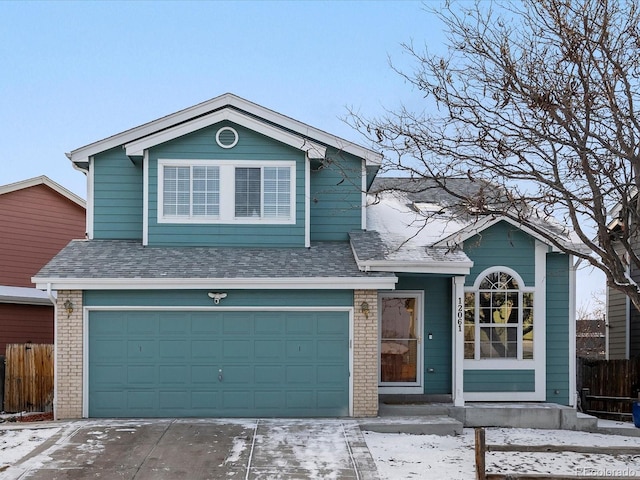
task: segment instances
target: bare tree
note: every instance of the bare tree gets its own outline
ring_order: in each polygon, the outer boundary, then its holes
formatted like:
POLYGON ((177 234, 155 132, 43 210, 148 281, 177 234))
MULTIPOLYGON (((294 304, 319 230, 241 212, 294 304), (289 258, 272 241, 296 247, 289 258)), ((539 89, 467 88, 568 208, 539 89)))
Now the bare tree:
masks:
POLYGON ((640 310, 640 290, 627 274, 628 263, 640 270, 640 258, 631 245, 640 210, 635 200, 640 187, 640 122, 636 108, 640 95, 640 13, 637 0, 524 0, 515 2, 464 4, 431 12, 442 21, 448 34, 445 56, 404 44, 416 67, 410 72, 394 69, 424 95, 424 104, 396 108, 377 118, 367 118, 350 111, 349 121, 387 154, 386 169, 432 179, 477 215, 505 215, 538 233, 560 249, 581 258, 605 273, 608 283, 628 295, 640 310), (552 216, 565 222, 589 250, 568 246, 540 227, 540 215, 552 216), (444 178, 465 177, 481 186, 471 194, 449 190, 444 178), (508 202, 492 202, 484 185, 497 183, 508 191, 508 202), (615 206, 616 219, 608 215, 615 206))

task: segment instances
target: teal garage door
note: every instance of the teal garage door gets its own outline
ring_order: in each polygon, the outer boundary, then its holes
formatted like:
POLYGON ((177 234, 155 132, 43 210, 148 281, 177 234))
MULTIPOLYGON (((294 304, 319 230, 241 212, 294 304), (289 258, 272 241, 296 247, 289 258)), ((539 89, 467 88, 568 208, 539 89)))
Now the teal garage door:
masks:
POLYGON ((89 417, 305 417, 349 415, 349 321, 347 312, 277 312, 91 311, 89 318, 89 417))

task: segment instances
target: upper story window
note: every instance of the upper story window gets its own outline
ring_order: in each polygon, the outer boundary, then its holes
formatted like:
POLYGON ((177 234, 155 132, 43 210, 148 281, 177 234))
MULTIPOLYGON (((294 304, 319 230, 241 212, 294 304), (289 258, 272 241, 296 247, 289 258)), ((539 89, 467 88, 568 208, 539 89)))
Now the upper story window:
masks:
POLYGON ((241 162, 224 160, 222 161, 158 160, 158 223, 295 223, 295 162, 241 162))
POLYGON ((534 325, 534 288, 526 288, 520 277, 509 269, 502 267, 498 270, 489 271, 481 275, 473 288, 466 289, 465 296, 465 359, 510 359, 514 360, 533 359, 534 325))

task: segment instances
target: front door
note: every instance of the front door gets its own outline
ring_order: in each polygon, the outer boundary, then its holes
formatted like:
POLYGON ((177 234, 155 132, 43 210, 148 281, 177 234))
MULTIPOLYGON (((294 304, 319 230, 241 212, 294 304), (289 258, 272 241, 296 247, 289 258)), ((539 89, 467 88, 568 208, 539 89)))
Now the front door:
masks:
POLYGON ((379 299, 379 377, 380 393, 422 393, 422 316, 422 294, 417 292, 391 292, 380 294, 379 299))

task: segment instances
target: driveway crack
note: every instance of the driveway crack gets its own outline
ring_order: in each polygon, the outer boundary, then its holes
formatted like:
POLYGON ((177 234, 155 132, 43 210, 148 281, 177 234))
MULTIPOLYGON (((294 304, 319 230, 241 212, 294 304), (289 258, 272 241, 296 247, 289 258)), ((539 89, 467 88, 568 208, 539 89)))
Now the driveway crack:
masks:
POLYGON ((149 458, 153 453, 158 445, 161 441, 169 429, 176 421, 174 418, 167 426, 144 459, 139 465, 134 474, 132 480, 136 479, 142 468, 147 462, 149 458))

